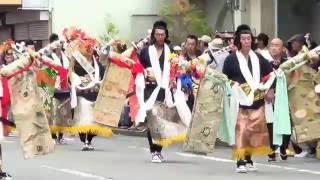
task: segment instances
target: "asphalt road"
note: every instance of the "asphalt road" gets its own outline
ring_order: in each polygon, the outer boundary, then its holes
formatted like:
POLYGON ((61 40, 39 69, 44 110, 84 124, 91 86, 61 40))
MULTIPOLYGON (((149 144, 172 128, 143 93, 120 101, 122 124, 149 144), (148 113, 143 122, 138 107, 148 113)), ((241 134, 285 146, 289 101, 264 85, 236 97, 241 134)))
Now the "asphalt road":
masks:
POLYGON ((281 161, 273 163, 268 163, 266 157, 256 159, 259 171, 254 173, 242 174, 235 173, 235 163, 230 159, 231 153, 231 149, 227 147, 218 146, 215 152, 206 156, 195 155, 182 152, 181 145, 176 145, 164 149, 163 153, 168 162, 160 164, 152 164, 147 142, 146 138, 140 137, 132 137, 120 135, 116 135, 111 138, 95 138, 93 142, 97 150, 90 152, 84 152, 80 151, 82 145, 77 137, 68 137, 68 145, 57 145, 54 153, 49 155, 44 156, 29 160, 23 160, 21 149, 17 137, 6 138, 4 141, 0 141, 2 145, 4 170, 13 176, 12 180, 117 180, 181 180, 247 180, 265 179, 284 180, 294 180, 296 179, 315 180, 320 178, 320 161, 312 158, 291 158, 287 161, 281 161))

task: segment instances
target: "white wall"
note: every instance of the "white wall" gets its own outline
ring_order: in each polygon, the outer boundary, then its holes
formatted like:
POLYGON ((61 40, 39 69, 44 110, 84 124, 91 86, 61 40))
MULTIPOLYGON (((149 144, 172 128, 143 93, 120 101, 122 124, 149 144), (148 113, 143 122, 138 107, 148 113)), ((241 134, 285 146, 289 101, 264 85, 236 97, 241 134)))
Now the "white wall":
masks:
POLYGON ((104 20, 107 14, 111 16, 117 26, 120 30, 119 36, 123 39, 132 40, 137 40, 147 34, 147 29, 152 28, 152 24, 155 19, 158 19, 154 15, 158 14, 160 4, 164 2, 169 2, 173 0, 89 0, 52 0, 52 5, 53 9, 52 14, 52 32, 56 32, 58 33, 62 32, 63 28, 70 26, 76 26, 84 30, 98 38, 104 30, 105 24, 104 20))

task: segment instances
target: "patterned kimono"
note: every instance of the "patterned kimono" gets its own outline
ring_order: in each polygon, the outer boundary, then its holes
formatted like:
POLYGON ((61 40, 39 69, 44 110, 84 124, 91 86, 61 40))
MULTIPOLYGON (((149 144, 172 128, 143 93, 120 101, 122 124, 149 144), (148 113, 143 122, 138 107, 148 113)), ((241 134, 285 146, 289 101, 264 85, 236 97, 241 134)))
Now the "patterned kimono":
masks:
POLYGON ((41 100, 39 95, 39 91, 33 69, 31 60, 23 57, 4 67, 0 69, 0 73, 3 78, 8 78, 10 79, 8 83, 9 87, 9 91, 11 99, 11 106, 17 129, 19 134, 22 147, 25 158, 31 158, 35 156, 49 153, 54 150, 54 146, 52 141, 47 119, 46 115, 43 108, 43 104, 41 100))

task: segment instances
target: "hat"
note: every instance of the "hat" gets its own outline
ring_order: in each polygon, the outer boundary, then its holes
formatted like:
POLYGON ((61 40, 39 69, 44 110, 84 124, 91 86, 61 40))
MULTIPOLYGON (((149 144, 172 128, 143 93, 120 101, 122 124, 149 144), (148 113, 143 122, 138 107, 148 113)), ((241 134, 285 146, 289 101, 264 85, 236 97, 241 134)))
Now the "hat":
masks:
POLYGON ((163 21, 159 20, 161 21, 156 21, 153 26, 153 30, 154 29, 158 27, 162 27, 166 29, 167 29, 167 23, 163 21))
POLYGON ((297 41, 303 44, 305 44, 306 40, 304 36, 301 34, 297 34, 293 36, 288 40, 288 43, 293 43, 291 42, 297 41))
MULTIPOLYGON (((248 33, 252 36, 253 36, 251 30, 250 26, 246 25, 247 24, 243 24, 238 26, 236 31, 234 35, 234 43, 237 47, 237 48, 241 49, 240 37, 242 33, 248 34, 248 33)), ((251 47, 254 47, 254 41, 251 42, 251 47)), ((252 39, 254 38, 252 37, 251 37, 252 39)))
POLYGON ((302 45, 306 44, 306 40, 304 36, 301 34, 296 34, 290 38, 287 42, 286 44, 286 48, 290 51, 292 50, 292 43, 294 42, 298 42, 302 44, 302 45))
POLYGON ((197 40, 202 41, 208 43, 212 40, 208 35, 204 35, 197 40))
POLYGON ((246 24, 241 24, 243 25, 239 25, 237 28, 236 33, 235 31, 235 36, 240 35, 238 34, 242 31, 250 31, 251 33, 251 29, 250 26, 249 26, 246 24))
POLYGON ((210 49, 219 49, 223 48, 224 44, 223 40, 220 38, 216 38, 214 39, 208 44, 210 49))
POLYGON ((182 51, 182 48, 180 46, 176 46, 172 49, 175 51, 182 51))

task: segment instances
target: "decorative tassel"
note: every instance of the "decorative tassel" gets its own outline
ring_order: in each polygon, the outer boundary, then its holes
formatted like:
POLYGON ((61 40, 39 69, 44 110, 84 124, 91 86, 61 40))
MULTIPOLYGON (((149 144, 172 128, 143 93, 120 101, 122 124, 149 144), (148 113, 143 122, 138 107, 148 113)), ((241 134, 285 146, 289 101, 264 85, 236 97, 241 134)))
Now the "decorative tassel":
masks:
POLYGON ((102 127, 98 125, 85 125, 83 126, 76 126, 68 128, 67 127, 67 131, 71 134, 88 133, 96 134, 96 135, 100 136, 109 137, 113 135, 113 133, 111 129, 106 127, 102 127))
POLYGON ((179 135, 174 137, 158 140, 154 140, 153 143, 156 144, 160 145, 164 147, 168 147, 170 145, 175 143, 182 142, 186 141, 187 137, 187 135, 185 134, 183 135, 179 135))
POLYGON ((233 159, 238 160, 243 159, 241 160, 245 159, 245 157, 246 155, 259 156, 267 155, 271 153, 272 153, 272 149, 270 147, 264 146, 263 147, 251 148, 253 147, 248 148, 244 148, 234 149, 233 152, 233 159))

